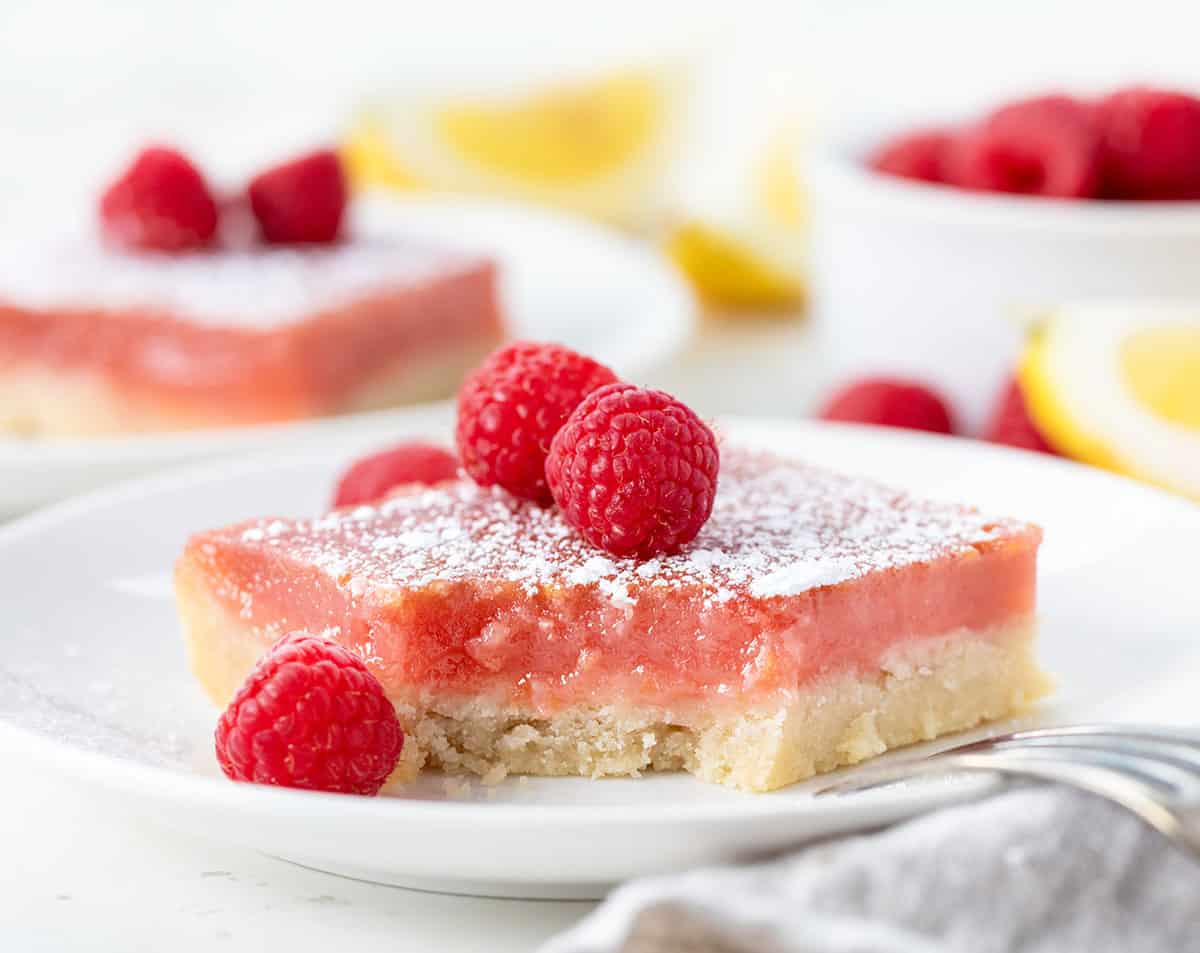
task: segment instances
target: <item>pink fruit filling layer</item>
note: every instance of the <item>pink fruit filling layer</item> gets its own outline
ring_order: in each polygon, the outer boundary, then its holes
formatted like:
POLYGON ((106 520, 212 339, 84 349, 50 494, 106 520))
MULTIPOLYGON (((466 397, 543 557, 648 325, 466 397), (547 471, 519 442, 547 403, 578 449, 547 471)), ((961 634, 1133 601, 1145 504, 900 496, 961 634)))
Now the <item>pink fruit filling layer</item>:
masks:
POLYGON ((555 512, 464 481, 404 492, 377 506, 338 511, 317 520, 262 519, 198 535, 189 542, 178 571, 206 589, 264 648, 278 635, 298 628, 326 632, 366 660, 392 698, 415 704, 477 697, 544 716, 574 705, 650 704, 668 713, 785 702, 815 680, 832 674, 878 672, 884 655, 901 643, 966 633, 981 636, 1033 613, 1039 528, 1022 522, 991 519, 968 507, 919 501, 893 489, 775 456, 725 449, 714 515, 684 552, 643 562, 609 558, 582 541, 555 512))

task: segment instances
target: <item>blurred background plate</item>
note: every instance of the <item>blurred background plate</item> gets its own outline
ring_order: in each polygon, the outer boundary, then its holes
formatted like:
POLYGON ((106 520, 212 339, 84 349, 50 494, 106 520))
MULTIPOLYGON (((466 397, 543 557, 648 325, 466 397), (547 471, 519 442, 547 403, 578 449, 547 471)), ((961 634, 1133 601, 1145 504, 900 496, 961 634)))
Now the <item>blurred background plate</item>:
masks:
MULTIPOLYGON (((63 504, 0 530, 0 575, 8 584, 0 657, 0 730, 11 733, 14 777, 22 756, 42 758, 86 798, 111 798, 124 808, 198 834, 360 878, 456 892, 517 896, 596 896, 613 881, 781 849, 798 840, 885 822, 979 790, 976 784, 907 785, 849 798, 812 798, 810 783, 763 795, 744 794, 676 773, 636 779, 511 778, 491 787, 428 773, 398 798, 367 799, 228 783, 221 776, 211 748, 216 712, 188 671, 171 592, 171 568, 190 532, 265 513, 303 516, 326 507, 336 474, 361 447, 345 435, 297 458, 218 462, 187 473, 164 475, 63 504)), ((975 442, 862 427, 726 420, 719 424, 726 437, 874 476, 928 496, 974 500, 987 510, 1036 519, 1047 531, 1039 569, 1042 661, 1061 685, 1037 717, 1058 722, 1094 719, 1194 723, 1200 601, 1195 598, 1194 541, 1200 531, 1200 509, 1160 492, 1080 465, 975 442)))
MULTIPOLYGON (((651 248, 584 220, 499 200, 371 195, 358 203, 356 227, 366 233, 393 232, 458 249, 482 251, 500 261, 503 304, 513 336, 558 341, 596 357, 623 376, 640 377, 667 363, 687 341, 696 318, 691 292, 664 258, 651 248)), ((47 440, 0 438, 0 518, 120 479, 186 461, 265 449, 299 449, 337 433, 352 433, 386 442, 400 432, 450 418, 448 407, 425 406, 291 424, 150 436, 47 440)))

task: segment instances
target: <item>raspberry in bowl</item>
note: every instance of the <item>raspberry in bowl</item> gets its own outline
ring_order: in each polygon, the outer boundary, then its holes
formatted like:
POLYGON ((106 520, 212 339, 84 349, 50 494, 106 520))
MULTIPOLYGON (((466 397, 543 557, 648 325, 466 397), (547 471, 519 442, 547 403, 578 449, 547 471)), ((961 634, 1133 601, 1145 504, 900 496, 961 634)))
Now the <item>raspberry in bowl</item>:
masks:
POLYGON ((920 116, 832 136, 813 162, 813 302, 831 379, 846 380, 872 375, 912 378, 933 385, 950 400, 963 433, 980 434, 1023 342, 1025 324, 1041 310, 1079 299, 1200 297, 1200 271, 1181 265, 1200 254, 1200 96, 1136 87, 1084 97, 1052 92, 945 117, 920 116))

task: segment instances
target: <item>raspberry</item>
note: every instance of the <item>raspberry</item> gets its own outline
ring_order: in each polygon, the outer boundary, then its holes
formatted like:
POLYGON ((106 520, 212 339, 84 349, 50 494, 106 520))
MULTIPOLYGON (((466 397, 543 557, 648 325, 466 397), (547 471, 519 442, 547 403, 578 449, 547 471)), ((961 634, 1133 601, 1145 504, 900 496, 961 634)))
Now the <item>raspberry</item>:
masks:
POLYGON ((1103 138, 1102 155, 1105 195, 1114 198, 1141 199, 1200 199, 1200 99, 1178 92, 1136 87, 1119 91, 1100 101, 1094 109, 1103 138))
POLYGON ((1054 95, 1020 101, 998 109, 980 123, 960 132, 947 153, 946 166, 949 182, 967 189, 1069 198, 1096 197, 1100 190, 1100 134, 1090 107, 1068 96, 1054 95))
POLYGON ((945 159, 953 137, 948 131, 934 129, 910 133, 890 139, 871 156, 868 164, 877 171, 896 176, 930 182, 945 182, 945 159))
POLYGON ((340 158, 331 150, 321 150, 273 167, 257 175, 248 186, 249 201, 263 238, 269 243, 330 243, 337 239, 347 201, 347 188, 340 158))
POLYGON ((213 195, 198 169, 180 152, 164 147, 151 147, 143 150, 125 172, 108 187, 101 197, 99 215, 103 231, 112 242, 129 248, 173 252, 203 247, 213 240, 217 228, 218 212, 213 195))
POLYGON ((463 384, 458 399, 457 445, 465 470, 479 485, 498 485, 519 497, 545 504, 552 502, 544 467, 552 439, 574 409, 591 392, 618 379, 610 369, 560 345, 516 341, 494 352, 463 384))
POLYGON ((1014 376, 1007 381, 1000 395, 984 433, 984 439, 992 442, 1049 454, 1056 454, 1055 450, 1047 443, 1033 423, 1028 413, 1025 401, 1017 380, 1014 376))
POLYGON ((646 557, 674 552, 694 538, 711 514, 717 485, 719 455, 715 435, 689 407, 664 392, 614 382, 593 392, 580 403, 553 440, 546 464, 547 481, 566 521, 594 545, 618 556, 646 557))
POLYGON ((917 382, 898 378, 877 377, 858 380, 837 390, 819 412, 818 416, 826 420, 872 424, 949 434, 954 432, 952 417, 945 401, 931 389, 917 382))
POLYGON ((376 795, 397 762, 405 739, 393 708, 376 679, 357 656, 331 641, 304 633, 294 633, 281 639, 261 658, 219 720, 215 734, 216 756, 224 773, 234 780, 324 791, 376 795))
POLYGON ((441 447, 421 442, 409 442, 362 458, 353 463, 338 482, 333 505, 337 507, 372 502, 380 499, 397 486, 415 483, 431 485, 454 478, 458 471, 458 462, 454 455, 441 447))

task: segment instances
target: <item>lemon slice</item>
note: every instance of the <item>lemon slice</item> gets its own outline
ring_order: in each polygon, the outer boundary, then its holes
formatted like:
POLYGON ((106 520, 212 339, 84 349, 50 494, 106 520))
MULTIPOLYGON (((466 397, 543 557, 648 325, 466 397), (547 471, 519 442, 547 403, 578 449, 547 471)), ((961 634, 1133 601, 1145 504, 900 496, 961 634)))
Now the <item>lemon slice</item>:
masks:
POLYGON ((341 150, 341 155, 352 181, 397 190, 422 187, 422 181, 395 156, 389 144, 386 126, 379 117, 369 114, 363 114, 343 143, 341 150))
POLYGON ((555 88, 512 102, 471 101, 447 104, 435 116, 438 137, 465 161, 499 176, 539 187, 567 187, 606 178, 632 164, 652 145, 667 106, 653 77, 644 72, 625 72, 585 84, 555 88))
POLYGON ((400 99, 368 109, 356 120, 344 145, 353 178, 360 183, 398 187, 414 185, 443 190, 497 194, 556 205, 621 224, 640 225, 652 220, 663 176, 675 154, 685 115, 690 75, 687 65, 675 63, 617 69, 598 75, 529 88, 400 99))
POLYGON ((1065 308, 1048 317, 1033 334, 1021 361, 1020 380, 1032 420, 1055 448, 1073 457, 1200 499, 1200 303, 1195 305, 1095 304, 1065 308))
POLYGON ((789 263, 778 261, 768 241, 763 241, 752 231, 698 221, 685 221, 673 229, 666 243, 667 251, 707 302, 719 308, 776 311, 789 310, 799 306, 804 299, 804 284, 796 270, 789 263))
POLYGON ((716 308, 741 312, 794 312, 804 303, 807 215, 797 167, 798 133, 787 125, 764 137, 755 138, 750 131, 737 147, 725 150, 732 158, 724 168, 695 169, 679 203, 680 213, 666 240, 666 249, 708 303, 716 308))

